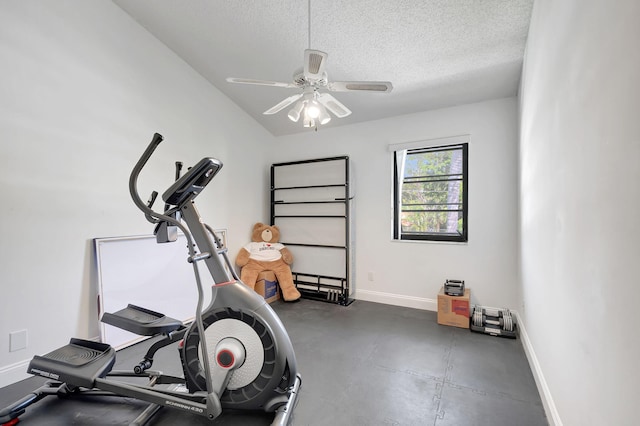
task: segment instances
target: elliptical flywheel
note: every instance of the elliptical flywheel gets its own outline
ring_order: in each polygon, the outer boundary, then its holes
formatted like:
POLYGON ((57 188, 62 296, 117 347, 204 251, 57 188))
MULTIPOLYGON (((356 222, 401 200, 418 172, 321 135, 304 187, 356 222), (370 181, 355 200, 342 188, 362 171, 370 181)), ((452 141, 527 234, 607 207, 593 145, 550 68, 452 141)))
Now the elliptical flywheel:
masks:
MULTIPOLYGON (((246 352, 246 358, 243 364, 234 372, 225 391, 221 397, 221 404, 228 405, 242 404, 253 399, 264 390, 275 375, 282 379, 285 390, 289 382, 289 370, 287 365, 283 374, 281 368, 276 368, 276 349, 274 340, 268 328, 260 319, 249 313, 229 308, 222 308, 208 312, 203 315, 204 336, 207 340, 207 345, 210 363, 216 362, 213 356, 215 348, 219 341, 228 336, 233 336, 241 342, 246 352)), ((202 353, 201 349, 200 334, 197 325, 193 323, 186 335, 181 353, 184 361, 183 366, 187 386, 190 392, 206 390, 205 372, 201 360, 202 353)))

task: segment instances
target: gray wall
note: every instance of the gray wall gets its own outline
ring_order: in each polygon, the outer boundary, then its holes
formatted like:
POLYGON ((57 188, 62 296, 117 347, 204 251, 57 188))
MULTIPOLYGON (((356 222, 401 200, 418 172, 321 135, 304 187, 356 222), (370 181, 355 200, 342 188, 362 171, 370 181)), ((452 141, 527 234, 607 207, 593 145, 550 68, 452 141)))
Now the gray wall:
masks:
POLYGON ((622 0, 613 2, 572 0, 561 1, 539 0, 535 3, 528 42, 521 90, 519 187, 521 248, 521 311, 535 356, 531 359, 533 368, 542 374, 538 376, 552 424, 581 425, 638 425, 637 414, 640 348, 637 320, 639 261, 640 159, 640 93, 638 79, 640 72, 639 26, 640 4, 637 0, 622 0))

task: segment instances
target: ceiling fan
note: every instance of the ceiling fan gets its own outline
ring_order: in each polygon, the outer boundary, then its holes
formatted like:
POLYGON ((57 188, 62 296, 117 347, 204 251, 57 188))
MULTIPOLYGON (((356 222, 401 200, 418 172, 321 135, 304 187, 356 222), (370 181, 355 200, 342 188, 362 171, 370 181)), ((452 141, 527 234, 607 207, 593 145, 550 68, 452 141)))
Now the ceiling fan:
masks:
POLYGON ((301 93, 288 97, 262 113, 266 115, 274 114, 295 103, 287 116, 296 123, 302 115, 304 127, 316 127, 329 122, 331 118, 327 110, 340 119, 351 114, 350 110, 333 96, 325 91, 336 92, 352 92, 356 91, 381 92, 390 92, 393 87, 391 82, 383 81, 329 81, 327 76, 326 65, 328 54, 319 50, 308 49, 304 50, 304 67, 295 71, 293 75, 293 81, 289 83, 282 82, 232 77, 225 79, 229 82, 234 83, 291 88, 301 90, 301 93))

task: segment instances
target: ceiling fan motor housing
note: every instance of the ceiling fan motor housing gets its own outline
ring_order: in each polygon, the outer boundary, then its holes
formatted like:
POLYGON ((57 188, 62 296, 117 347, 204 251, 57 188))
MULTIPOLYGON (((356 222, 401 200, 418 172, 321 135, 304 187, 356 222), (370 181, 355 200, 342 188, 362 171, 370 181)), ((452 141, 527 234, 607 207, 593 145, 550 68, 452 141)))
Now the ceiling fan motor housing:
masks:
POLYGON ((328 83, 328 76, 325 70, 320 77, 311 81, 306 77, 305 78, 304 70, 301 68, 294 72, 293 77, 293 83, 299 87, 312 86, 318 86, 325 87, 328 83))

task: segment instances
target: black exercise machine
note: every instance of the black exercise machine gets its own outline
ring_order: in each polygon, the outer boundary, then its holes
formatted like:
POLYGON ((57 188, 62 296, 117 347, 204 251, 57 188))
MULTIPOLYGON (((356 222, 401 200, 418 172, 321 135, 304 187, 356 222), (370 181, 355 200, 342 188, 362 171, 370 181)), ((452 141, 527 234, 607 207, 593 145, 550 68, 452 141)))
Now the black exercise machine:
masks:
POLYGON ((154 192, 146 205, 137 192, 137 180, 140 172, 163 139, 157 132, 130 174, 129 189, 134 202, 151 222, 155 223, 158 242, 175 241, 178 228, 186 235, 189 253, 188 262, 192 264, 198 291, 198 298, 194 322, 188 325, 159 313, 132 304, 115 313, 105 313, 101 320, 106 323, 143 336, 163 336, 149 348, 143 360, 130 371, 112 371, 117 354, 109 344, 80 339, 71 339, 69 344, 42 356, 35 356, 29 364, 28 373, 51 379, 45 385, 0 411, 0 423, 14 421, 32 404, 49 395, 67 396, 80 395, 110 395, 136 398, 151 403, 131 424, 143 425, 162 407, 169 407, 214 419, 220 415, 223 409, 258 410, 275 414, 272 425, 287 425, 294 407, 301 382, 291 341, 281 321, 265 300, 242 283, 237 276, 224 248, 211 227, 203 223, 193 201, 219 171, 223 164, 215 158, 204 158, 179 178, 179 162, 176 182, 161 195, 166 204, 164 213, 155 212, 152 207, 158 194, 154 192), (174 377, 150 370, 156 350, 179 341, 178 346, 184 377, 174 377), (204 292, 197 265, 205 263, 215 283, 211 288, 212 293, 210 306, 203 308, 204 292), (149 381, 142 386, 122 378, 146 377, 149 381))

